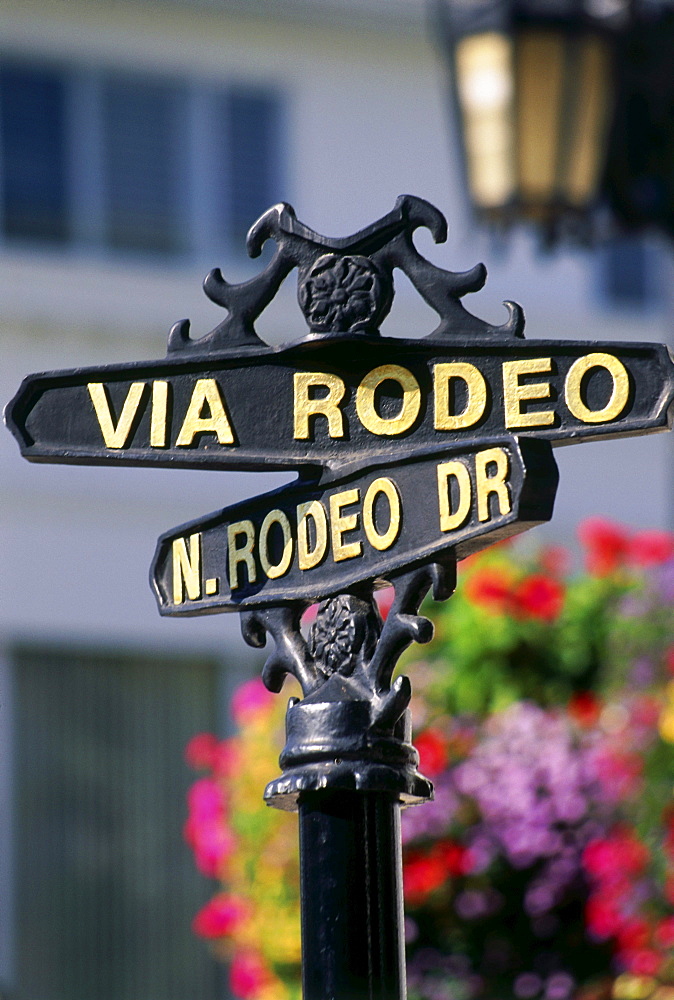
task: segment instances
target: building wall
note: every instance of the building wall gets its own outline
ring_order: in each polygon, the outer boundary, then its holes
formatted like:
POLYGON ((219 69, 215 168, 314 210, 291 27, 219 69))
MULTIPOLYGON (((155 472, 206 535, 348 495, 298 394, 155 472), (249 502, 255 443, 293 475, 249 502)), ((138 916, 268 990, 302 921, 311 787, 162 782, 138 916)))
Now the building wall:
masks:
MULTIPOLYGON (((428 233, 417 234, 419 249, 441 266, 461 271, 484 259, 491 273, 485 290, 465 304, 491 322, 506 318, 500 302, 511 298, 525 305, 529 337, 670 341, 672 306, 666 295, 672 268, 658 247, 650 248, 653 278, 663 291, 643 307, 618 310, 601 298, 599 256, 580 250, 544 256, 527 234, 499 242, 476 229, 462 200, 456 139, 447 104, 442 66, 424 31, 422 0, 287 0, 198 3, 83 0, 4 0, 0 8, 0 59, 4 56, 174 74, 198 84, 256 83, 275 89, 284 99, 284 197, 309 226, 330 235, 347 235, 387 213, 400 193, 411 192, 436 204, 449 218, 448 244, 435 248, 428 233)), ((222 658, 231 684, 239 669, 250 669, 252 655, 238 634, 237 615, 176 620, 160 619, 146 579, 157 536, 169 528, 288 480, 282 475, 30 465, 20 458, 15 442, 0 433, 0 662, 7 662, 17 643, 46 643, 119 650, 182 651, 222 658)), ((188 315, 196 335, 209 331, 222 317, 200 290, 201 279, 212 266, 221 266, 228 280, 242 280, 258 267, 221 243, 177 259, 116 254, 81 246, 59 249, 0 242, 0 400, 8 401, 27 372, 163 357, 169 326, 188 315)), ((672 443, 666 435, 559 450, 561 481, 554 524, 538 536, 569 539, 579 518, 598 512, 641 526, 671 526, 672 443)), ((384 334, 419 336, 433 329, 434 316, 402 276, 384 334)), ((273 344, 299 337, 304 330, 292 278, 258 326, 273 344)), ((0 831, 0 852, 8 850, 9 833, 0 831)), ((5 708, 4 738, 9 740, 9 718, 5 708)))

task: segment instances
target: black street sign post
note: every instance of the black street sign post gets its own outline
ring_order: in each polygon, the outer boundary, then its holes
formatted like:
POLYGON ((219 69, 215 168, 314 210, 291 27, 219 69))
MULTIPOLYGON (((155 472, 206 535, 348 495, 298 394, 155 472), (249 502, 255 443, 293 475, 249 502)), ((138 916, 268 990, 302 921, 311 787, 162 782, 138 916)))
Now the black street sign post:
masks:
POLYGON ((224 469, 296 469, 297 482, 167 531, 158 541, 150 579, 163 616, 240 611, 244 638, 252 646, 264 646, 269 633, 276 645, 262 672, 268 689, 279 692, 288 672, 298 679, 304 697, 289 700, 281 775, 264 790, 269 805, 299 812, 304 1000, 403 1000, 405 993, 400 808, 429 799, 433 787, 417 770, 418 756, 411 743, 408 678, 391 679, 398 657, 411 642, 429 642, 433 625, 417 613, 426 592, 445 600, 453 592, 457 559, 551 518, 558 477, 551 446, 667 430, 672 422, 674 366, 666 348, 655 344, 525 340, 522 308, 508 302, 509 320, 492 327, 465 310, 461 300, 486 282, 483 264, 459 275, 436 267, 418 253, 411 236, 424 225, 439 243, 446 238, 446 220, 432 205, 404 195, 388 215, 350 238, 328 239, 300 224, 289 205, 273 206, 248 233, 248 253, 255 258, 269 238, 278 244, 272 260, 259 276, 235 286, 213 270, 203 284, 208 297, 228 310, 225 320, 202 339, 191 339, 187 320, 174 324, 165 360, 29 375, 5 412, 8 425, 28 461, 224 469), (378 330, 393 301, 393 269, 401 269, 441 320, 435 331, 423 339, 382 338, 378 330), (298 300, 310 332, 277 349, 262 342, 253 325, 293 268, 298 269, 298 300), (385 623, 378 613, 373 591, 392 583, 394 601, 385 623), (308 636, 299 627, 306 607, 321 602, 308 636))

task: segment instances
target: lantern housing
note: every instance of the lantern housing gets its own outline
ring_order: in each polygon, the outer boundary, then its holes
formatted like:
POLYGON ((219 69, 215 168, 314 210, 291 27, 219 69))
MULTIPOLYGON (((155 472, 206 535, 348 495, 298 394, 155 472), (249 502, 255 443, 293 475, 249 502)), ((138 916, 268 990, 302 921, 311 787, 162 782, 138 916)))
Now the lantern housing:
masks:
POLYGON ((503 223, 526 219, 553 231, 564 217, 581 217, 596 200, 603 172, 613 108, 616 47, 629 22, 630 0, 436 0, 437 25, 450 60, 452 80, 460 116, 467 181, 473 205, 483 217, 503 223))

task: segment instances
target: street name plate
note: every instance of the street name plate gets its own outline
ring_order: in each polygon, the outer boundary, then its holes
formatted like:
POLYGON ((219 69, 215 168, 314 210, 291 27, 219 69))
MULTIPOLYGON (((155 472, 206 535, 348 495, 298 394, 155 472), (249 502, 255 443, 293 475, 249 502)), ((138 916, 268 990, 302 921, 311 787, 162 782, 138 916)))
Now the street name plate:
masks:
POLYGON ((493 339, 431 342, 385 338, 349 338, 302 343, 276 350, 230 352, 188 361, 179 359, 29 376, 6 415, 27 460, 95 464, 152 465, 220 469, 299 468, 306 466, 337 468, 377 461, 389 448, 410 457, 454 444, 506 434, 525 434, 559 444, 667 430, 672 399, 672 363, 666 348, 656 344, 526 341, 519 339, 505 346, 493 339))
POLYGON ((395 573, 453 553, 459 558, 551 518, 558 475, 549 442, 505 437, 485 445, 458 446, 422 459, 395 459, 323 485, 296 484, 238 504, 170 532, 160 537, 151 575, 162 615, 190 615, 263 606, 299 599, 315 600, 347 590, 362 581, 388 581, 395 573))

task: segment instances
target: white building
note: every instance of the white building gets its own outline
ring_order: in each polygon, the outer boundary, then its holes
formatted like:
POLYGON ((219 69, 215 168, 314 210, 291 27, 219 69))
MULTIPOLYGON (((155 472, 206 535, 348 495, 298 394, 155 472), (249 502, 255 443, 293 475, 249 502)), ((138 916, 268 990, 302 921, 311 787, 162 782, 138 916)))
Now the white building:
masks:
MULTIPOLYGON (((458 187, 460 173, 442 66, 426 32, 423 0, 5 0, 0 8, 0 399, 6 404, 27 372, 163 357, 170 325, 188 315, 198 336, 223 318, 199 288, 205 272, 218 265, 230 281, 254 274, 259 265, 244 258, 244 230, 268 204, 288 200, 308 226, 332 236, 352 233, 390 211, 398 194, 409 191, 433 202, 448 216, 451 237, 442 247, 419 233, 419 248, 437 264, 462 271, 483 259, 491 272, 486 288, 468 307, 495 323, 505 317, 500 302, 508 297, 525 305, 528 336, 668 341, 672 304, 667 297, 668 262, 655 246, 541 256, 529 236, 517 235, 501 247, 473 226, 458 187)), ((0 990, 23 1000, 141 1000, 220 996, 216 975, 186 931, 198 894, 180 838, 181 746, 192 731, 217 724, 229 689, 253 660, 239 635, 236 615, 184 620, 160 619, 146 578, 157 535, 169 528, 285 481, 282 475, 28 465, 7 433, 0 434, 1 481, 0 724, 0 990), (161 845, 153 841, 172 810, 172 822, 161 845), (170 940, 171 965, 157 938, 170 940)), ((671 526, 672 441, 659 436, 558 451, 561 480, 552 536, 569 538, 578 519, 598 512, 642 526, 671 526)), ((433 316, 402 276, 386 335, 422 335, 432 329, 433 316)), ((304 331, 291 278, 258 327, 273 343, 296 338, 304 331)))

